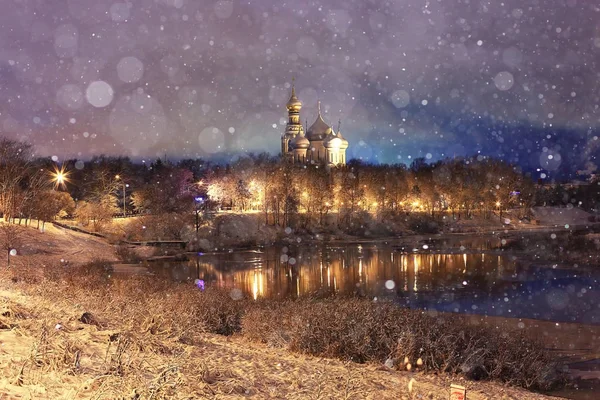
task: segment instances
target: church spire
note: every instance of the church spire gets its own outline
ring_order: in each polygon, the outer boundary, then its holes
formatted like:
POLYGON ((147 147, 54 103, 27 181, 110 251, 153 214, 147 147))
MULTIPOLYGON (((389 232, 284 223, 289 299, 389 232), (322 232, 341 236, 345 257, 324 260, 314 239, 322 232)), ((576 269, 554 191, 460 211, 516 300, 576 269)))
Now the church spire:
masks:
POLYGON ((292 97, 296 97, 295 88, 295 78, 293 75, 292 79, 291 96, 292 97))
POLYGON ((298 98, 297 98, 295 90, 295 79, 293 76, 292 81, 292 83, 290 99, 286 105, 286 108, 291 112, 299 112, 302 106, 302 104, 298 98))

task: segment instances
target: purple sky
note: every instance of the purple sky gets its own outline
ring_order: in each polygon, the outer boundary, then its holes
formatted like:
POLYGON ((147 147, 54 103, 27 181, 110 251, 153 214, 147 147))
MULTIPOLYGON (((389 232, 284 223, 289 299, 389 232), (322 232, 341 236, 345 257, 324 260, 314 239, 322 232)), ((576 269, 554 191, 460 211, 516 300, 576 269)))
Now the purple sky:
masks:
POLYGON ((166 154, 170 157, 216 156, 220 153, 278 151, 291 79, 295 75, 298 94, 303 103, 302 120, 314 121, 317 99, 321 99, 326 121, 336 128, 338 119, 342 119, 342 134, 350 140, 349 156, 389 162, 408 162, 416 156, 427 156, 433 159, 495 146, 518 147, 526 138, 510 129, 533 129, 544 132, 547 141, 536 139, 524 147, 530 154, 590 154, 600 143, 594 133, 600 118, 600 4, 587 0, 507 0, 503 1, 413 0, 382 1, 368 0, 336 0, 305 2, 258 1, 140 0, 125 2, 94 0, 4 0, 0 20, 0 133, 33 142, 40 154, 82 158, 101 153, 153 158, 166 154), (587 149, 561 147, 558 135, 574 135, 587 149))

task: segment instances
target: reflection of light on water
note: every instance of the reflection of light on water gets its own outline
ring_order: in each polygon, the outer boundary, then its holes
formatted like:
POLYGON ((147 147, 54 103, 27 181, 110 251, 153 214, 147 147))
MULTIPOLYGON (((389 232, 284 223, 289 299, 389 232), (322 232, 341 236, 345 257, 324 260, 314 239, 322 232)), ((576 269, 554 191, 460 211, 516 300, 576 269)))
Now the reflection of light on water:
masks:
POLYGON ((264 292, 264 283, 262 274, 260 272, 254 271, 253 274, 253 279, 252 288, 253 298, 256 300, 259 296, 263 296, 264 292))
POLYGON ((502 262, 502 257, 500 256, 498 256, 498 264, 497 266, 498 276, 501 276, 504 272, 504 266, 502 262))
POLYGON ((359 282, 362 283, 362 278, 363 270, 362 259, 359 259, 359 282))
POLYGON ((323 264, 321 260, 320 265, 320 282, 322 286, 323 283, 323 264))
POLYGON ((416 255, 414 255, 413 263, 414 269, 414 280, 413 289, 416 293, 418 291, 417 284, 419 268, 420 268, 420 258, 416 255))
MULTIPOLYGON (((465 252, 449 254, 439 253, 434 254, 404 253, 398 252, 391 246, 383 246, 374 251, 363 246, 361 255, 356 251, 357 245, 349 246, 347 251, 331 251, 325 254, 309 247, 298 250, 298 255, 310 253, 310 257, 303 258, 302 266, 292 267, 287 263, 270 262, 279 259, 280 249, 268 249, 256 259, 257 254, 236 253, 235 256, 205 256, 192 260, 189 265, 189 279, 203 279, 208 287, 241 288, 249 298, 273 297, 280 298, 300 296, 322 290, 338 293, 355 292, 359 286, 361 294, 377 296, 382 288, 382 279, 392 279, 396 284, 396 288, 407 293, 428 292, 435 293, 445 291, 455 283, 464 281, 461 270, 465 275, 472 272, 476 277, 487 280, 514 270, 514 263, 497 254, 486 257, 480 253, 473 254, 465 252), (230 270, 226 268, 235 261, 241 266, 250 264, 250 258, 255 268, 230 270)), ((171 269, 168 276, 173 278, 171 269)))
POLYGON ((264 294, 263 276, 262 274, 259 274, 259 292, 261 296, 264 294))
POLYGON ((254 300, 256 300, 258 296, 258 283, 257 279, 256 272, 254 272, 253 277, 253 296, 254 300))

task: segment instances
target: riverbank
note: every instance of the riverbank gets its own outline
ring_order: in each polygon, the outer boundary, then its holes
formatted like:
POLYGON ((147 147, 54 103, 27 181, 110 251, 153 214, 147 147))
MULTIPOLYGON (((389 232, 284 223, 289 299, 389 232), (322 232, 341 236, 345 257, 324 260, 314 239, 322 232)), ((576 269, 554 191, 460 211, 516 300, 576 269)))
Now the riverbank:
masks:
MULTIPOLYGON (((116 247, 96 238, 91 238, 80 233, 64 232, 60 229, 54 230, 48 229, 44 234, 33 229, 29 229, 27 236, 31 236, 24 244, 18 255, 14 258, 15 264, 30 269, 49 274, 45 279, 52 279, 52 269, 38 269, 39 264, 54 268, 59 267, 66 268, 88 261, 87 257, 100 254, 105 258, 113 260, 117 258, 115 251, 116 247), (59 256, 63 252, 68 255, 63 257, 59 256)), ((69 304, 79 304, 78 311, 83 313, 83 308, 79 308, 87 301, 94 303, 103 303, 102 299, 92 297, 84 301, 72 299, 69 304)), ((548 326, 543 329, 546 334, 554 335, 561 340, 572 343, 573 335, 571 338, 559 335, 559 332, 551 330, 548 326)), ((41 280, 31 287, 37 291, 41 291, 43 287, 49 287, 57 284, 41 280)), ((48 297, 53 301, 58 298, 61 292, 57 292, 48 297)), ((130 289, 131 294, 137 293, 143 288, 130 289)), ((61 290, 69 291, 70 286, 61 285, 61 290)), ((381 363, 375 364, 374 369, 381 368, 381 363)), ((27 304, 36 302, 36 299, 29 299, 27 304)), ((244 346, 255 346, 250 341, 244 346)), ((443 387, 448 380, 447 376, 442 384, 443 387)), ((517 320, 508 320, 512 325, 517 320)), ((130 299, 129 303, 135 302, 137 299, 130 299)), ((473 388, 480 387, 478 382, 473 388)), ((19 289, 17 287, 13 287, 9 290, 19 289)), ((243 344, 245 339, 235 338, 241 340, 243 344)), ((108 315, 108 319, 115 318, 108 315)), ((217 341, 222 338, 217 336, 217 341)), ((427 379, 416 377, 421 380, 427 379)), ((99 315, 104 314, 100 311, 99 315)), ((414 376, 410 373, 409 377, 414 376)), ((46 314, 45 310, 42 315, 46 314)), ((526 398, 520 396, 518 398, 526 398)))
MULTIPOLYGON (((236 323, 226 317, 235 314, 235 303, 227 293, 224 298, 215 291, 209 295, 187 285, 148 286, 145 280, 132 277, 115 280, 89 270, 82 274, 55 265, 53 270, 30 267, 0 271, 0 367, 3 377, 0 381, 0 392, 12 398, 34 397, 42 399, 142 397, 169 398, 200 398, 204 397, 273 399, 277 398, 298 399, 314 398, 335 399, 410 399, 414 398, 447 399, 450 383, 458 383, 468 387, 470 399, 545 399, 549 397, 495 383, 469 381, 458 375, 426 374, 415 359, 409 372, 401 359, 400 367, 371 362, 360 364, 288 351, 275 344, 286 340, 284 336, 265 336, 270 345, 263 344, 247 335, 224 336, 212 333, 236 323)), ((250 318, 244 324, 254 326, 254 333, 263 332, 260 325, 269 321, 250 318)), ((323 340, 315 338, 308 341, 318 346, 323 340)))

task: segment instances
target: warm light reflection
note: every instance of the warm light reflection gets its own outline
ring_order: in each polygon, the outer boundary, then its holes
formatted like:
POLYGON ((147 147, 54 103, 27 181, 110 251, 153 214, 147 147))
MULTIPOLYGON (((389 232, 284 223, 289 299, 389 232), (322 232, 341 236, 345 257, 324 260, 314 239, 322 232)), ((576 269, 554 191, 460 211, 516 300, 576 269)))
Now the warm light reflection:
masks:
POLYGON ((263 278, 261 271, 254 271, 253 276, 252 286, 252 290, 253 298, 256 300, 259 296, 262 297, 264 293, 263 278))
POLYGON ((229 255, 212 258, 202 255, 202 262, 193 264, 193 273, 188 274, 195 279, 203 279, 208 286, 216 286, 224 288, 238 288, 250 298, 280 298, 293 297, 318 293, 357 293, 378 296, 385 280, 393 280, 398 290, 406 293, 427 292, 446 288, 450 285, 461 285, 465 278, 463 274, 469 269, 470 275, 493 276, 499 281, 505 276, 511 278, 515 272, 515 263, 502 257, 483 257, 481 253, 473 254, 462 253, 456 254, 411 254, 399 253, 389 249, 374 249, 370 246, 362 247, 361 252, 356 245, 350 252, 347 248, 327 248, 313 256, 314 252, 295 255, 299 262, 292 267, 280 261, 280 250, 268 250, 258 255, 254 253, 229 255), (249 262, 249 268, 245 270, 240 262, 249 262), (231 269, 234 264, 237 268, 231 269))
POLYGON ((417 284, 420 265, 420 257, 422 256, 415 254, 413 260, 413 268, 414 276, 413 291, 416 292, 418 291, 418 282, 417 284))
POLYGON ((359 276, 359 282, 362 283, 363 267, 362 263, 362 259, 359 259, 359 272, 358 270, 359 276))

